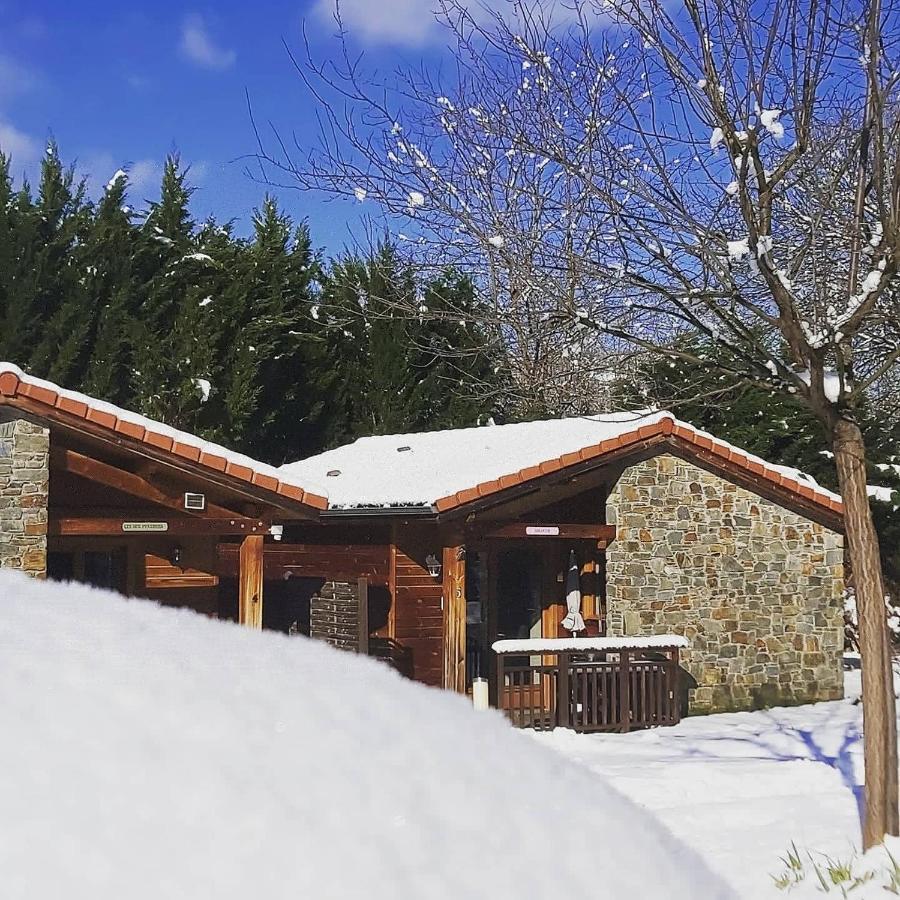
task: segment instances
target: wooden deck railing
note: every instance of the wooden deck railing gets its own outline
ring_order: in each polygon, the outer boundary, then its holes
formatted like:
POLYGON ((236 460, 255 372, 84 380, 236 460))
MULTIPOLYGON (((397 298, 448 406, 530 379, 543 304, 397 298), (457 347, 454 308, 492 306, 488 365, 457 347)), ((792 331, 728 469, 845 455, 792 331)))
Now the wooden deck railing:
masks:
POLYGON ((499 641, 494 646, 497 656, 496 702, 516 727, 544 730, 566 726, 580 732, 618 731, 677 724, 681 715, 681 693, 679 687, 679 652, 683 639, 674 638, 679 642, 674 646, 654 642, 652 647, 631 646, 613 649, 616 642, 610 639, 584 639, 592 647, 607 643, 603 649, 580 648, 578 640, 559 642, 567 649, 551 649, 552 641, 499 641), (523 664, 511 658, 527 656, 530 662, 523 664))

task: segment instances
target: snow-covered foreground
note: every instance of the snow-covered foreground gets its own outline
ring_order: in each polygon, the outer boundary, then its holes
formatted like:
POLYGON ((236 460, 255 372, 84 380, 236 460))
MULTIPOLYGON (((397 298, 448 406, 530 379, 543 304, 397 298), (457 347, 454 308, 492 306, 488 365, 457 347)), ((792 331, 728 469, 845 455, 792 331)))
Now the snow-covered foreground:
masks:
POLYGON ((579 898, 728 898, 734 894, 665 828, 590 772, 521 737, 496 714, 476 714, 465 700, 403 680, 384 666, 304 639, 261 633, 85 588, 44 584, 0 572, 0 896, 5 900, 126 898, 136 900, 261 898, 436 900, 579 898))
MULTIPOLYGON (((862 797, 863 768, 860 706, 851 702, 859 693, 859 672, 848 672, 846 700, 792 708, 689 718, 676 727, 623 735, 578 735, 566 730, 534 734, 534 739, 588 768, 650 811, 693 848, 745 898, 820 896, 814 876, 798 889, 786 893, 776 888, 772 877, 786 869, 780 861, 793 842, 802 850, 814 850, 845 862, 860 843, 859 803, 862 797)), ((882 887, 871 886, 872 896, 887 897, 882 887)), ((855 890, 852 897, 869 897, 867 889, 855 890)))

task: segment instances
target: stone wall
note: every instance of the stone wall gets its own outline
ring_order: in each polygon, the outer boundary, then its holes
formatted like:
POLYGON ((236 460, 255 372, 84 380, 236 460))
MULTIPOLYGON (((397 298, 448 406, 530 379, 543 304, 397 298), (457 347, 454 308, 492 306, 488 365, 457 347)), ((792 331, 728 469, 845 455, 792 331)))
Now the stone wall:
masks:
POLYGON ((49 430, 24 420, 17 419, 0 423, 0 567, 20 569, 35 577, 46 577, 49 474, 49 430))
POLYGON ((310 600, 310 637, 323 640, 335 647, 342 649, 356 651, 359 646, 359 602, 357 585, 344 582, 326 582, 310 600))
POLYGON ((692 649, 683 652, 683 664, 698 685, 691 692, 691 712, 715 712, 836 699, 842 697, 843 591, 842 536, 674 456, 663 455, 627 468, 608 499, 607 522, 617 525, 617 537, 607 552, 607 610, 609 635, 677 633, 688 637, 692 649))

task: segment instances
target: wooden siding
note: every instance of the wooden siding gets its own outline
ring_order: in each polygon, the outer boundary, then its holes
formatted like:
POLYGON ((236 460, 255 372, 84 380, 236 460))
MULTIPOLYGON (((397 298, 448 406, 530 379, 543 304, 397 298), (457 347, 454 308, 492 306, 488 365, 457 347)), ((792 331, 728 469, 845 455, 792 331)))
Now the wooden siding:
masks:
POLYGON ((405 539, 396 547, 393 637, 398 644, 407 650, 410 656, 410 675, 417 681, 440 687, 443 683, 443 612, 442 608, 443 586, 440 578, 435 578, 428 573, 425 563, 426 556, 431 552, 440 557, 441 547, 435 540, 435 546, 405 539))

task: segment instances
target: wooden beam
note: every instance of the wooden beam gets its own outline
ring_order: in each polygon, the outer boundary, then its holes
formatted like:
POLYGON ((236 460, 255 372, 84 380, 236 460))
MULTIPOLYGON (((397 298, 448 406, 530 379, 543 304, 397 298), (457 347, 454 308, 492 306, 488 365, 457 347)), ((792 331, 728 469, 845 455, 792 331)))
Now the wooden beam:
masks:
POLYGON ((481 532, 481 536, 488 538, 506 539, 547 538, 566 540, 592 540, 597 542, 598 547, 604 548, 615 539, 616 527, 611 525, 531 523, 511 523, 481 532))
POLYGON ((128 537, 140 537, 148 534, 187 535, 258 535, 262 537, 270 528, 264 520, 233 517, 229 519, 174 518, 165 516, 139 519, 130 516, 110 517, 85 517, 69 518, 51 514, 47 534, 55 536, 80 535, 114 535, 128 537))
POLYGON ((59 471, 63 471, 103 485, 127 494, 168 508, 195 515, 218 517, 229 517, 237 515, 234 511, 206 501, 206 511, 198 512, 184 509, 183 492, 174 494, 159 487, 140 475, 82 454, 70 449, 58 448, 51 451, 51 469, 59 471))
MULTIPOLYGON (((389 578, 389 548, 385 545, 352 545, 269 543, 265 549, 265 577, 271 579, 282 579, 286 577, 309 578, 321 578, 329 580, 353 582, 364 576, 370 584, 387 585, 389 578)), ((217 547, 218 573, 223 576, 237 576, 239 568, 239 545, 235 543, 220 543, 217 547)))
POLYGON ((255 534, 246 536, 240 546, 239 598, 239 622, 252 628, 262 629, 264 570, 263 562, 264 550, 264 536, 255 534))
POLYGON ((443 688, 460 693, 466 693, 466 624, 465 557, 464 547, 459 546, 443 547, 443 608, 444 642, 443 688))

